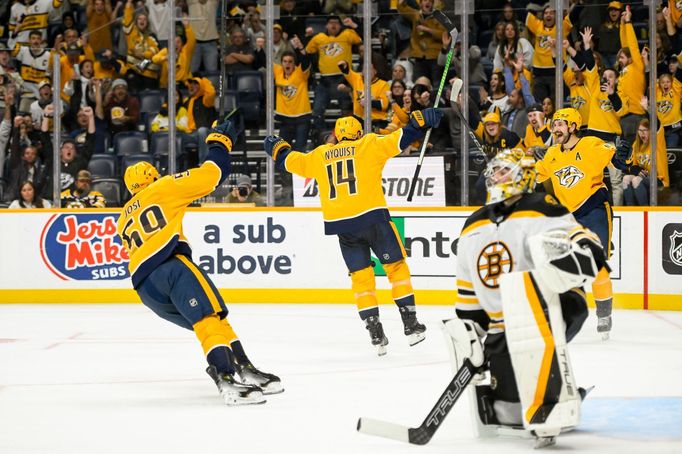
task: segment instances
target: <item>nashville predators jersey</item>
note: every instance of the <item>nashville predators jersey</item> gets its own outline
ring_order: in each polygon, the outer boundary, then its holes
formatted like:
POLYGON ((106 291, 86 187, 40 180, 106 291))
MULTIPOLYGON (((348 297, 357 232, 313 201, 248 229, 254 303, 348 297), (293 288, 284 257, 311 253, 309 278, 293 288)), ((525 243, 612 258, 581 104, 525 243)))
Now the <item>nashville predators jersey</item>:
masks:
POLYGON ((276 99, 275 114, 287 117, 297 117, 311 113, 311 107, 308 92, 308 81, 310 74, 310 69, 303 71, 301 65, 297 65, 292 74, 288 77, 285 76, 283 67, 279 64, 275 64, 273 69, 275 81, 276 93, 276 99))
POLYGON ((182 222, 188 204, 195 200, 212 192, 222 179, 223 172, 229 172, 229 167, 225 168, 210 159, 199 167, 180 173, 163 177, 136 194, 123 208, 117 224, 117 230, 129 255, 129 268, 134 288, 137 288, 147 275, 172 255, 179 254, 191 256, 191 249, 183 233, 182 222))
POLYGON ((629 99, 634 101, 629 103, 628 112, 639 115, 644 115, 647 113, 638 101, 644 96, 646 86, 645 75, 645 65, 639 49, 639 45, 636 36, 632 23, 626 23, 621 25, 620 30, 621 46, 629 48, 633 62, 621 70, 619 81, 619 90, 629 99))
POLYGON ((326 33, 319 33, 312 38, 306 47, 306 53, 311 54, 319 52, 319 56, 318 65, 322 76, 338 75, 342 74, 337 65, 341 61, 352 62, 352 46, 361 44, 362 41, 359 35, 352 29, 345 29, 335 37, 327 35, 326 33))
POLYGON ((679 21, 682 16, 682 1, 678 0, 668 0, 667 5, 671 15, 672 23, 675 24, 679 21))
POLYGON ((43 42, 47 39, 48 16, 50 11, 60 7, 64 0, 35 0, 31 5, 24 5, 19 2, 15 3, 11 10, 9 26, 12 37, 7 44, 13 46, 17 43, 24 44, 28 44, 30 31, 37 30, 42 32, 43 42))
POLYGON ((581 86, 577 82, 573 70, 569 68, 564 71, 564 82, 569 88, 569 98, 570 106, 579 112, 583 121, 583 125, 586 126, 589 122, 589 116, 591 96, 592 96, 585 81, 581 86))
POLYGON ((539 131, 536 132, 531 124, 527 124, 526 131, 522 144, 523 148, 527 150, 531 147, 547 147, 551 144, 551 140, 552 136, 548 124, 544 124, 539 131))
POLYGON ((537 178, 539 184, 550 179, 555 194, 559 201, 573 213, 598 190, 605 187, 603 180, 604 169, 608 166, 615 152, 615 146, 596 137, 590 136, 581 138, 571 150, 565 150, 558 144, 550 147, 542 160, 536 162, 537 178))
POLYGON ((588 128, 592 130, 597 131, 620 135, 623 132, 620 124, 620 118, 628 112, 629 100, 624 95, 619 86, 618 93, 621 101, 620 105, 615 105, 606 92, 601 91, 601 83, 596 65, 591 68, 584 71, 585 81, 591 95, 589 105, 588 128))
MULTIPOLYGON (((532 63, 533 67, 538 68, 555 68, 555 64, 553 56, 553 50, 550 44, 550 39, 556 39, 556 25, 550 28, 545 28, 543 20, 538 19, 533 13, 528 13, 526 19, 526 26, 531 33, 535 36, 535 41, 533 58, 532 63)), ((567 15, 563 21, 563 28, 564 40, 569 35, 572 28, 572 23, 567 15)))
MULTIPOLYGON (((670 182, 667 155, 667 149, 665 141, 664 128, 659 126, 656 137, 657 143, 656 149, 657 161, 656 165, 658 178, 663 184, 664 187, 670 187, 670 182)), ((651 143, 643 144, 637 139, 634 144, 631 157, 626 164, 640 166, 648 172, 651 172, 651 143)))
POLYGON ((323 144, 309 153, 293 151, 287 155, 284 163, 286 170, 306 178, 313 178, 317 181, 325 225, 325 233, 329 235, 356 231, 381 221, 389 221, 390 217, 382 187, 382 171, 387 160, 401 152, 399 144, 402 133, 402 128, 388 135, 367 134, 356 141, 342 141, 336 144, 323 144))
POLYGON ((457 296, 455 306, 458 317, 475 320, 491 334, 504 332, 504 319, 500 289, 500 277, 507 273, 532 270, 534 266, 528 253, 527 239, 532 235, 553 230, 564 230, 574 235, 584 231, 571 214, 550 194, 533 193, 524 195, 510 207, 501 202, 485 206, 474 213, 467 219, 459 238, 457 248, 457 296))
MULTIPOLYGON (((388 110, 389 102, 387 92, 391 92, 387 81, 376 78, 371 82, 371 97, 372 103, 371 116, 372 120, 387 120, 388 116, 388 110), (380 104, 380 106, 375 106, 375 104, 380 104)), ((364 82, 363 75, 350 69, 347 75, 345 74, 346 79, 350 84, 352 88, 352 95, 354 115, 360 118, 364 119, 364 107, 359 100, 365 99, 364 82)))
POLYGON ((656 96, 657 115, 660 122, 664 127, 678 125, 678 123, 682 122, 681 102, 682 96, 682 84, 676 77, 672 77, 672 87, 665 95, 657 83, 656 96))
POLYGON ((29 46, 25 46, 17 44, 14 48, 12 54, 20 63, 20 74, 23 80, 30 83, 37 84, 49 77, 48 71, 50 67, 50 58, 52 54, 47 49, 41 49, 37 51, 32 50, 29 46))

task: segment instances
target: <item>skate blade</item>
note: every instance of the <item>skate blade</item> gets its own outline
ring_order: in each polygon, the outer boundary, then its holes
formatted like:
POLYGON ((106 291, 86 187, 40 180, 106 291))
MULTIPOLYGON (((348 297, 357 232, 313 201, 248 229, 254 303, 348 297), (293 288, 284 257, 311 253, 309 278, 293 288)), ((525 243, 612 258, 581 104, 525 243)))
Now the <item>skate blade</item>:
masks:
POLYGON ((534 449, 542 449, 546 447, 552 446, 556 444, 556 437, 550 436, 552 437, 538 437, 536 440, 535 444, 534 449))
POLYGON ((602 341, 605 341, 610 339, 610 332, 606 331, 607 332, 600 332, 602 341))
POLYGON ((267 401, 260 392, 258 396, 252 396, 244 397, 225 395, 223 396, 225 404, 229 406, 236 406, 255 405, 263 404, 267 401))
POLYGON ((284 389, 281 383, 282 382, 273 382, 263 387, 261 387, 264 396, 265 395, 270 395, 282 393, 284 392, 284 389))
POLYGON ((387 351, 385 345, 378 345, 377 348, 377 352, 378 356, 382 356, 386 355, 387 351))
POLYGON ((407 336, 408 342, 410 346, 413 346, 425 340, 425 335, 422 333, 414 333, 412 334, 407 336))

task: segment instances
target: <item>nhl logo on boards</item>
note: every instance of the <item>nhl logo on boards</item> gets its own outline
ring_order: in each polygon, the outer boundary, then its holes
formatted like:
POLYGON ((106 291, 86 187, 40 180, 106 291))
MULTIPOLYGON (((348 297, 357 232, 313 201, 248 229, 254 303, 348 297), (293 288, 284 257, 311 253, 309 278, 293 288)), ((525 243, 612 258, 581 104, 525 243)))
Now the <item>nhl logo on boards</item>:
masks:
POLYGON ((667 274, 676 275, 682 275, 682 224, 676 223, 666 224, 662 231, 662 267, 667 274))
POLYGON ((42 230, 40 244, 41 258, 50 271, 62 280, 121 280, 129 277, 128 264, 129 258, 127 252, 122 244, 116 228, 117 214, 111 213, 70 213, 68 214, 56 214, 49 219, 42 230))

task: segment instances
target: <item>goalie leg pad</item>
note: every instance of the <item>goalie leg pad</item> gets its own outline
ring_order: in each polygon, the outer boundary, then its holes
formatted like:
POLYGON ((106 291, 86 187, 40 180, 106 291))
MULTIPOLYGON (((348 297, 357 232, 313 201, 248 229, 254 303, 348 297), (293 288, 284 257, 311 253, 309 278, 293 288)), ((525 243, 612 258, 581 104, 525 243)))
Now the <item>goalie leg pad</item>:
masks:
POLYGON ((352 288, 356 300, 356 304, 362 320, 364 320, 370 316, 379 316, 378 303, 376 296, 376 290, 375 275, 372 267, 367 267, 358 271, 351 273, 352 288))
POLYGON ((538 280, 529 272, 517 272, 503 275, 500 281, 507 341, 522 407, 523 424, 526 429, 533 430, 546 436, 557 435, 563 429, 576 426, 579 420, 580 398, 573 375, 566 347, 565 326, 558 294, 538 280))

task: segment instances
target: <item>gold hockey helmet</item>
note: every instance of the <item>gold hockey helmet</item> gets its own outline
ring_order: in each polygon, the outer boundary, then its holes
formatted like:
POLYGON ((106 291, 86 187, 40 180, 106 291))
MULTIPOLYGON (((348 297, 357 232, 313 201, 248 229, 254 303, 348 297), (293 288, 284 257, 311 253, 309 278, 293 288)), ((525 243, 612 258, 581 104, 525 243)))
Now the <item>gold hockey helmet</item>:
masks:
POLYGON ((336 138, 338 141, 345 140, 356 140, 362 137, 363 133, 363 129, 361 123, 355 118, 351 116, 345 116, 347 117, 342 117, 336 120, 334 133, 336 138))
POLYGON ((144 161, 140 161, 128 167, 125 172, 124 179, 127 188, 133 196, 158 179, 160 176, 156 168, 151 164, 144 161))

